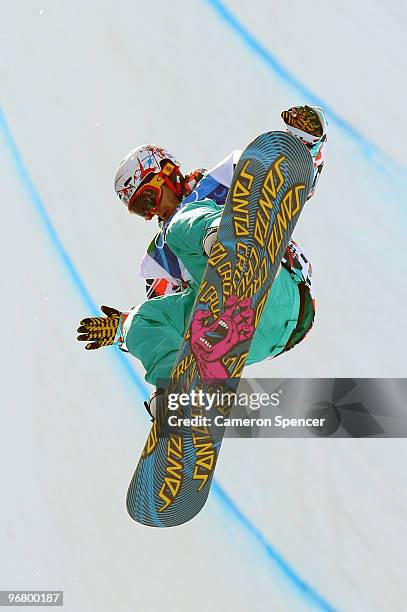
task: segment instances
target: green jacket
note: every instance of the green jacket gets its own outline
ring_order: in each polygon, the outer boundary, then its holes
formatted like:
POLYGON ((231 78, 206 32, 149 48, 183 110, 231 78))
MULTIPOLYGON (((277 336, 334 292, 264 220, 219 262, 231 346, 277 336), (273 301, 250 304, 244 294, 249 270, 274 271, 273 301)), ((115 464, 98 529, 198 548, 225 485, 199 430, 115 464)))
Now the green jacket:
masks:
MULTIPOLYGON (((146 372, 145 380, 155 386, 158 379, 169 377, 188 323, 198 289, 207 264, 207 258, 204 254, 202 244, 207 231, 212 227, 219 225, 223 209, 210 199, 200 201, 189 203, 175 213, 168 226, 166 236, 167 243, 176 256, 182 260, 194 280, 191 286, 180 293, 166 295, 147 300, 131 311, 124 324, 124 347, 142 362, 146 372)), ((282 267, 272 286, 260 321, 254 336, 246 364, 252 364, 277 355, 285 349, 289 339, 297 325, 300 306, 299 281, 286 269, 282 267)))

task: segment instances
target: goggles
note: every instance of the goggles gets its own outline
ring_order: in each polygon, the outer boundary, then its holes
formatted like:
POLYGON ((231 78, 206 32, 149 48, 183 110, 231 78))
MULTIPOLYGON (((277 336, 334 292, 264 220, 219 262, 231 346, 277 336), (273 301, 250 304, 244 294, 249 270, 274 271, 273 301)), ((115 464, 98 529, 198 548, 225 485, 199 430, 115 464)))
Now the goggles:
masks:
POLYGON ((155 214, 158 214, 160 204, 162 197, 162 187, 165 182, 168 185, 173 189, 172 185, 168 178, 172 174, 176 167, 173 163, 167 161, 160 172, 154 175, 149 179, 142 183, 130 201, 128 207, 129 211, 150 221, 155 214))

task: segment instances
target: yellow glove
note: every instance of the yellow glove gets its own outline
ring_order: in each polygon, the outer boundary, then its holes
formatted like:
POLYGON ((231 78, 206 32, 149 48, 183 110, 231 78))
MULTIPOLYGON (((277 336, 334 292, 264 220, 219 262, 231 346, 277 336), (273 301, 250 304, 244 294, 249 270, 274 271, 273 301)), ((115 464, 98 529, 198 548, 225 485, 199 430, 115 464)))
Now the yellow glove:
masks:
POLYGON ((286 125, 300 130, 316 138, 322 137, 324 132, 324 127, 322 122, 323 116, 323 111, 317 107, 311 107, 307 105, 302 106, 292 107, 286 111, 281 112, 281 116, 286 125))
POLYGON ((80 324, 77 330, 79 334, 77 338, 80 341, 92 341, 85 345, 85 349, 90 350, 119 343, 123 341, 122 334, 122 327, 127 315, 111 307, 105 306, 101 306, 102 311, 107 317, 89 317, 81 320, 80 324))

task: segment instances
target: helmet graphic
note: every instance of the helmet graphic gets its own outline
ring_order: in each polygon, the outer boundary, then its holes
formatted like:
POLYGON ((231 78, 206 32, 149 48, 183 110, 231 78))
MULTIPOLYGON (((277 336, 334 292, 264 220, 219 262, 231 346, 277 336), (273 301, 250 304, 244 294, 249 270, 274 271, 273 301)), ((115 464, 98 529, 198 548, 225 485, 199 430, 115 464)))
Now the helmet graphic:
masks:
POLYGON ((120 199, 128 208, 132 207, 132 211, 148 219, 152 217, 161 199, 161 187, 164 182, 176 193, 180 195, 180 187, 174 185, 169 178, 174 173, 180 177, 179 169, 180 164, 173 154, 161 147, 149 144, 144 144, 131 151, 120 164, 115 177, 115 190, 120 199))

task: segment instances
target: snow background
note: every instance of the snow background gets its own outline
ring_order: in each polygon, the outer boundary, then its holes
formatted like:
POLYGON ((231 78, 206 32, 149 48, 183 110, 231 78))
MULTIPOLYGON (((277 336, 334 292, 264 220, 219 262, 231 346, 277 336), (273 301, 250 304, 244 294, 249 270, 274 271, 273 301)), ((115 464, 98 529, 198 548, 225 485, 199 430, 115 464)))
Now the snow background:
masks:
MULTIPOLYGON (((89 355, 75 340, 76 324, 93 309, 91 302, 125 308, 144 300, 144 284, 136 275, 138 262, 156 228, 129 215, 112 191, 113 175, 124 154, 141 142, 158 142, 173 151, 188 168, 212 165, 265 129, 281 129, 280 109, 313 100, 286 75, 278 74, 267 57, 218 13, 222 6, 215 0, 158 0, 154 3, 64 0, 0 0, 0 189, 3 214, 1 253, 3 398, 1 404, 0 474, 2 489, 0 517, 0 589, 64 589, 67 612, 104 611, 214 610, 298 611, 311 609, 359 611, 404 610, 406 596, 406 446, 403 440, 226 440, 217 469, 217 485, 201 515, 180 529, 152 530, 133 523, 125 512, 125 493, 150 425, 141 407, 142 371, 137 362, 105 349, 89 355)), ((407 125, 404 117, 407 8, 402 0, 321 2, 277 2, 229 0, 228 7, 266 50, 343 121, 330 119, 328 159, 317 194, 297 226, 295 237, 312 261, 317 292, 318 319, 307 341, 283 357, 246 369, 247 376, 405 377, 405 262, 406 250, 405 170, 407 125)))

